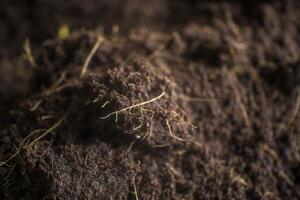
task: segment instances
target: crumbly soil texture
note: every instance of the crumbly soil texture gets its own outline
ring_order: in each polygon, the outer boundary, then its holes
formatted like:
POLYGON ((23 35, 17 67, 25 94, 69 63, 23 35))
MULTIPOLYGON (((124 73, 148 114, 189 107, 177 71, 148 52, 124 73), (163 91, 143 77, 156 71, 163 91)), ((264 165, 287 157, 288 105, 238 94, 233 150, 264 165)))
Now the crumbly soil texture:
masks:
POLYGON ((47 199, 154 200, 166 199, 183 200, 214 199, 260 199, 264 200, 283 199, 300 200, 300 4, 297 0, 279 1, 204 1, 156 0, 152 1, 136 0, 131 1, 107 0, 74 1, 70 2, 31 0, 25 3, 18 1, 1 1, 0 42, 0 199, 47 199))

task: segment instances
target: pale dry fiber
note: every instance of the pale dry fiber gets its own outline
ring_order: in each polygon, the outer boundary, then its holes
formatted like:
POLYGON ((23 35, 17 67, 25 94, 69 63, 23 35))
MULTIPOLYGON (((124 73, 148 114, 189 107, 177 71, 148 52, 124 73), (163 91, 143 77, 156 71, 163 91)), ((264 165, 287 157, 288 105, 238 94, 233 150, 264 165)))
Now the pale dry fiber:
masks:
MULTIPOLYGON (((24 65, 31 74, 28 94, 20 99, 17 93, 5 107, 0 120, 0 156, 2 161, 0 171, 0 198, 7 199, 154 199, 194 200, 199 199, 299 199, 299 112, 300 98, 297 94, 300 45, 298 39, 300 2, 292 0, 286 2, 270 1, 251 2, 241 1, 174 1, 166 0, 146 2, 130 1, 124 6, 123 1, 72 1, 67 4, 61 1, 38 3, 24 5, 20 3, 5 1, 5 18, 14 20, 2 24, 9 29, 5 32, 23 35, 20 39, 16 38, 4 41, 15 41, 19 47, 29 30, 30 43, 24 43, 25 59, 24 65), (90 28, 101 25, 96 31, 77 30, 83 25, 90 28), (54 8, 58 12, 49 14, 46 7, 54 8), (30 20, 18 21, 23 15, 30 16, 30 20), (72 29, 72 33, 67 33, 66 25, 72 29), (66 119, 57 120, 67 112, 66 119), (50 38, 40 46, 39 41, 50 38)), ((0 87, 9 94, 11 86, 19 80, 10 76, 0 87)), ((9 59, 7 52, 14 47, 13 43, 0 52, 2 58, 9 59)))

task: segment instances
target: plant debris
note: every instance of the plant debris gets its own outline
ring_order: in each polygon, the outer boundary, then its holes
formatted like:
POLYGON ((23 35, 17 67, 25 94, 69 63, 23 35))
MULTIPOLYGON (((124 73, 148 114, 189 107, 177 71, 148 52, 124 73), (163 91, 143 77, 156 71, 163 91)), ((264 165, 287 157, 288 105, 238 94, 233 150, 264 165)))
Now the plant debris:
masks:
POLYGON ((300 92, 300 69, 299 12, 300 4, 297 0, 279 1, 183 1, 176 0, 132 1, 108 0, 72 1, 67 4, 62 1, 46 2, 31 0, 32 4, 4 1, 0 5, 0 9, 8 20, 0 19, 0 39, 5 42, 0 47, 0 109, 0 199, 155 199, 193 200, 197 199, 300 199, 300 92), (14 38, 14 44, 6 43, 14 38))

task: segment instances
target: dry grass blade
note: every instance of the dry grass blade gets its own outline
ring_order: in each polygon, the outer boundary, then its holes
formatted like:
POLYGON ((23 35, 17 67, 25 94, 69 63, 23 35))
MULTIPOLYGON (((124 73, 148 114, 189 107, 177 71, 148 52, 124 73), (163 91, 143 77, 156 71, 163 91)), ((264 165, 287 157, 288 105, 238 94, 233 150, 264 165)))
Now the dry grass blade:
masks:
POLYGON ((100 45, 104 40, 105 39, 101 36, 99 36, 91 51, 88 56, 86 60, 85 61, 84 65, 82 69, 80 77, 82 78, 85 74, 92 58, 98 49, 100 45))
POLYGON ((26 39, 23 45, 23 47, 26 57, 30 64, 33 68, 36 68, 37 65, 33 56, 32 53, 30 45, 30 43, 29 39, 26 39))

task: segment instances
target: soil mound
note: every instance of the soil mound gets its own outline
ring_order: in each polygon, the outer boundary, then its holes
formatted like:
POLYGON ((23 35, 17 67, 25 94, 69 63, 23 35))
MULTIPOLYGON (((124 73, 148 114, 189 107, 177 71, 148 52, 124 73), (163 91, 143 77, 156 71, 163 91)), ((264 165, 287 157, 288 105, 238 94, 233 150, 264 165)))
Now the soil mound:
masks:
MULTIPOLYGON (((208 199, 300 199, 300 134, 299 111, 300 107, 299 32, 298 14, 299 2, 263 1, 249 3, 237 1, 152 1, 144 8, 136 9, 143 1, 134 1, 124 7, 118 7, 123 4, 114 0, 111 5, 106 1, 88 1, 87 5, 82 6, 83 1, 73 1, 68 9, 64 3, 54 2, 48 4, 60 8, 53 19, 48 12, 38 25, 50 27, 40 34, 29 28, 31 34, 40 35, 30 48, 28 41, 24 44, 25 54, 20 58, 1 66, 0 72, 7 75, 0 82, 0 110, 2 114, 0 122, 0 199, 208 199), (37 45, 47 37, 53 37, 59 28, 50 24, 60 24, 59 19, 74 29, 89 21, 86 27, 94 27, 99 23, 104 27, 93 31, 80 30, 72 32, 65 37, 48 39, 37 45), (78 10, 85 18, 73 17, 73 10, 78 10), (12 64, 16 63, 20 70, 14 74, 12 64), (68 17, 59 17, 64 11, 69 11, 68 17), (108 11, 101 13, 95 12, 99 8, 108 11), (85 13, 95 10, 90 16, 85 13), (90 21, 90 17, 101 21, 90 21)), ((28 8, 34 7, 29 26, 39 18, 41 12, 48 3, 32 0, 28 8)), ((4 14, 20 19, 23 13, 13 12, 23 7, 22 2, 14 5, 6 1, 10 6, 4 14)), ((29 31, 17 26, 21 36, 12 36, 21 40, 29 31)), ((9 38, 11 29, 4 26, 5 38, 9 38)), ((7 61, 12 57, 0 50, 2 57, 7 61)), ((12 46, 11 54, 17 53, 12 46)))

